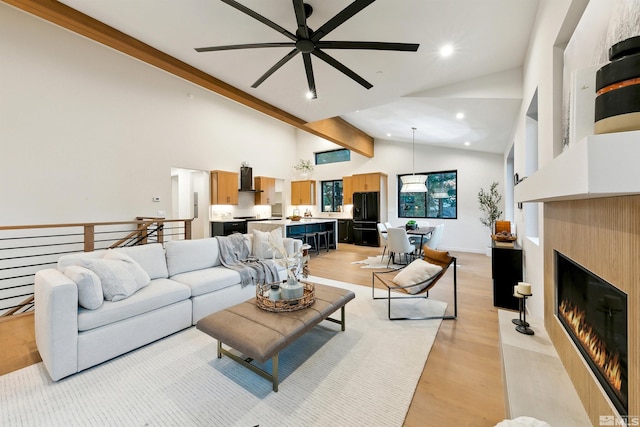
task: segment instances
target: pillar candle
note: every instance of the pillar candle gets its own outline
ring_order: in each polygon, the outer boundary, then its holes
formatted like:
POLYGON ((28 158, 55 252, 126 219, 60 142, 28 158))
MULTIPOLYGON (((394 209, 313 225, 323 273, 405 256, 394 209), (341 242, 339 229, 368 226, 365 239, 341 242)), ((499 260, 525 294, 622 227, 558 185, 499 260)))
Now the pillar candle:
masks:
POLYGON ((531 294, 531 285, 525 282, 518 282, 517 288, 517 292, 524 295, 528 295, 531 294))

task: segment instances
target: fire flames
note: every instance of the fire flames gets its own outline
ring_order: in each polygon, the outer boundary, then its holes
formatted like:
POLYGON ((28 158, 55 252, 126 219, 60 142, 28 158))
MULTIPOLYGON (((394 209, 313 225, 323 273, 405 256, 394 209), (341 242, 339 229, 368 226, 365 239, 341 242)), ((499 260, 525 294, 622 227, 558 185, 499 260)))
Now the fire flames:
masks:
POLYGON ((622 378, 621 365, 619 359, 619 354, 613 354, 608 350, 603 342, 586 320, 585 312, 572 305, 569 301, 564 300, 560 305, 559 312, 563 317, 571 329, 600 371, 615 391, 620 395, 622 384, 622 378))

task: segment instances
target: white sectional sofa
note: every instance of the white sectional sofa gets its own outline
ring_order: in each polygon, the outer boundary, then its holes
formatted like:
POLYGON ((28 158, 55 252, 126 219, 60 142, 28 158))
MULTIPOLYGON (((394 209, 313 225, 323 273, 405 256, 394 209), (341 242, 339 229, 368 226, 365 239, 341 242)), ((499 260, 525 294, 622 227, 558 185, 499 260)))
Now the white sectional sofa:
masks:
MULTIPOLYGON (((176 332, 194 325, 200 318, 255 296, 255 285, 242 286, 239 273, 222 265, 219 259, 218 241, 214 238, 166 242, 164 247, 159 243, 111 250, 124 254, 148 275, 148 284, 126 298, 116 301, 95 301, 95 287, 85 274, 81 279, 70 273, 69 267, 81 265, 86 260, 103 259, 107 250, 62 256, 59 260, 57 267, 38 271, 35 276, 35 327, 37 347, 51 378, 56 381, 176 332), (92 309, 84 308, 78 301, 87 301, 87 289, 94 290, 90 303, 99 307, 92 309)), ((300 251, 302 244, 300 240, 284 238, 283 241, 288 257, 300 251)), ((287 278, 284 267, 277 266, 281 279, 287 278)), ((253 235, 245 235, 247 245, 252 248, 253 235)))

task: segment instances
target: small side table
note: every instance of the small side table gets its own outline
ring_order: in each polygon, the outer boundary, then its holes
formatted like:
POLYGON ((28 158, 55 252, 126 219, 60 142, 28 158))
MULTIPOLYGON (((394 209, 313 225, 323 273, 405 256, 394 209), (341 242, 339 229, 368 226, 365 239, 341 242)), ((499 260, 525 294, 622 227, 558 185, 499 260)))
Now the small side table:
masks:
POLYGON ((533 295, 531 293, 527 294, 522 294, 516 290, 517 297, 521 298, 521 302, 519 306, 519 319, 513 319, 512 322, 516 325, 515 330, 523 334, 530 335, 534 335, 534 331, 530 328, 529 329, 529 324, 526 320, 526 298, 533 295))

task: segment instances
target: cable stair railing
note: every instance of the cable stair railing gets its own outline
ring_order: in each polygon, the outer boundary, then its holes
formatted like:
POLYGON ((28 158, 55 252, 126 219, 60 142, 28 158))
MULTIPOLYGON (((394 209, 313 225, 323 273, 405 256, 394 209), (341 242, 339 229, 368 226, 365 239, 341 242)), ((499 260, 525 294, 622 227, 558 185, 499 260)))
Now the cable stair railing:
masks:
POLYGON ((35 306, 34 295, 34 275, 38 270, 55 266, 59 257, 68 254, 113 248, 140 245, 158 242, 163 243, 169 240, 191 239, 192 219, 171 219, 144 217, 139 217, 132 221, 14 226, 0 226, 0 321, 6 317, 33 312, 35 306))

